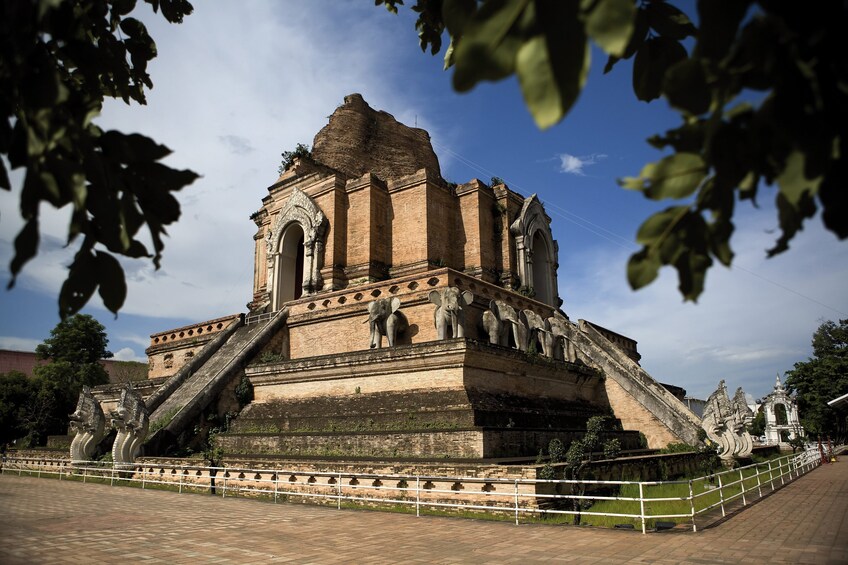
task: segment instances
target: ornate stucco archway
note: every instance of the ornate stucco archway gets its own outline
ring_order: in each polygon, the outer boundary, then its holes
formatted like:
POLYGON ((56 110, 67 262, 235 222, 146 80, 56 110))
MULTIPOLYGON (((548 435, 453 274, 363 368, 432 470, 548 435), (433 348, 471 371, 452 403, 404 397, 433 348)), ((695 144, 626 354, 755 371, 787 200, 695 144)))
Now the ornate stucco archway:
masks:
POLYGON ((535 291, 535 299, 556 308, 559 304, 557 277, 556 273, 558 266, 558 246, 552 235, 550 228, 550 220, 536 194, 526 199, 518 216, 509 228, 515 238, 517 270, 521 286, 531 288, 535 291))
POLYGON ((766 421, 765 434, 767 443, 785 443, 792 438, 804 435, 804 430, 800 423, 796 401, 787 392, 777 375, 774 391, 764 399, 763 406, 766 421))
POLYGON ((328 223, 325 215, 310 197, 295 187, 288 200, 275 221, 273 226, 266 237, 267 253, 268 286, 270 294, 272 311, 279 310, 284 302, 296 298, 301 294, 312 294, 321 290, 323 286, 320 271, 323 262, 324 244, 328 223), (302 276, 300 281, 295 281, 295 277, 302 268, 302 276))

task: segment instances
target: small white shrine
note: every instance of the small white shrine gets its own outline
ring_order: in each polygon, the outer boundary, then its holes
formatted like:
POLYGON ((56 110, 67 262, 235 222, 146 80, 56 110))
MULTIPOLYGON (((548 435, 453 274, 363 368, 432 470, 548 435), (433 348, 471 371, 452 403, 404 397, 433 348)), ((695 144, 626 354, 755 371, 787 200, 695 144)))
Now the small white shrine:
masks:
POLYGON ((804 430, 799 421, 797 404, 794 398, 789 395, 783 386, 779 374, 776 378, 774 391, 763 399, 763 407, 766 422, 765 431, 766 443, 778 444, 788 448, 788 441, 796 437, 804 437, 804 430))

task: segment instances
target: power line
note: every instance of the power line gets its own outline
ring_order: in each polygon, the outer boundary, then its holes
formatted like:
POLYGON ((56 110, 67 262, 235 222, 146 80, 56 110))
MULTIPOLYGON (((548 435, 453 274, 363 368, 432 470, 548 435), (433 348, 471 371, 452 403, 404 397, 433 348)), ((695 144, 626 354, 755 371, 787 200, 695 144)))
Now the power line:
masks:
MULTIPOLYGON (((545 202, 546 207, 554 214, 596 236, 606 240, 615 245, 634 252, 637 247, 633 241, 620 235, 556 204, 552 202, 545 202)), ((822 302, 737 264, 733 262, 731 269, 740 271, 757 278, 785 291, 844 316, 848 316, 845 312, 822 302)), ((437 142, 433 142, 440 150, 449 154, 470 168, 494 178, 496 174, 468 158, 437 142)), ((513 190, 526 198, 526 190, 516 183, 508 182, 508 179, 501 177, 513 190)))

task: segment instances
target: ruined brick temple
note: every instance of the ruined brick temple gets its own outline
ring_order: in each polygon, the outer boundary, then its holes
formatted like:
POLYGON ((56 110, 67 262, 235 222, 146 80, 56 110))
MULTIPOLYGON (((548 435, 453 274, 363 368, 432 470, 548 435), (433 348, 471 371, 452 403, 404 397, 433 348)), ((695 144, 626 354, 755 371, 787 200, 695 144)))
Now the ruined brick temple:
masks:
MULTIPOLYGON (((302 457, 458 459, 476 460, 534 456, 554 437, 567 441, 583 433, 588 417, 608 413, 624 448, 635 448, 641 431, 651 447, 696 440, 700 421, 673 395, 641 369, 635 341, 587 321, 570 319, 557 290, 558 248, 543 204, 535 194, 525 198, 502 184, 491 186, 476 179, 457 186, 444 180, 427 132, 398 123, 390 114, 372 109, 358 93, 346 97, 315 137, 311 157, 297 158, 269 188, 255 214, 253 293, 247 312, 153 334, 148 351, 150 384, 137 390, 149 411, 149 432, 140 449, 145 455, 165 454, 192 442, 192 432, 211 418, 238 413, 216 441, 227 457, 302 457), (252 387, 252 400, 241 406, 234 400, 247 379, 252 387)), ((119 405, 118 390, 94 391, 105 413, 119 405)))

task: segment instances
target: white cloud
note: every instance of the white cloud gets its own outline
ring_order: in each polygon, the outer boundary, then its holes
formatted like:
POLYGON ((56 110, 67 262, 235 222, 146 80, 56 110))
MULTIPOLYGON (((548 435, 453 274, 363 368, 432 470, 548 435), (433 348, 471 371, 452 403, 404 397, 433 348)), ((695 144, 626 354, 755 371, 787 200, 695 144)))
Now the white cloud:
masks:
POLYGON ((240 136, 232 135, 220 135, 219 139, 231 152, 237 155, 244 155, 255 151, 255 148, 251 144, 249 139, 240 136))
POLYGON ((145 355, 144 357, 137 355, 133 349, 128 347, 126 347, 114 352, 112 359, 120 361, 128 361, 147 362, 147 358, 145 355))
MULTIPOLYGON (((194 13, 179 25, 166 24, 161 16, 146 15, 150 7, 141 4, 133 15, 142 18, 157 43, 158 57, 148 66, 155 86, 148 94, 148 106, 128 106, 120 101, 107 101, 98 123, 102 128, 146 134, 174 151, 166 160, 171 167, 196 170, 202 177, 176 195, 183 211, 178 223, 168 226, 161 270, 155 270, 149 260, 120 260, 127 276, 128 296, 121 313, 202 320, 243 311, 251 299, 255 226, 247 217, 260 206, 267 187, 276 180, 281 152, 303 142, 311 144, 313 136, 328 122, 326 118, 351 92, 360 92, 373 107, 386 110, 410 124, 418 117, 420 126, 429 127, 424 103, 413 90, 395 88, 406 67, 390 47, 394 40, 410 41, 409 30, 400 22, 382 26, 392 16, 369 5, 319 9, 312 0, 296 2, 255 2, 249 8, 233 3, 198 4, 194 13)), ((46 205, 41 208, 42 243, 37 257, 25 266, 18 285, 56 297, 76 248, 64 248, 70 210, 53 210, 46 205)), ((0 195, 3 217, 0 226, 0 264, 8 265, 13 248, 12 241, 23 224, 15 212, 20 189, 0 195)), ((141 237, 150 250, 149 237, 141 237)), ((20 187, 21 175, 12 182, 20 187)), ((100 306, 97 295, 91 305, 100 306)))
POLYGON ((560 293, 567 313, 574 319, 584 318, 637 340, 643 367, 660 381, 683 386, 694 397, 706 398, 724 377, 729 388, 743 387, 747 393, 759 398, 771 391, 776 374, 792 369, 794 363, 810 356, 811 335, 823 320, 839 318, 848 310, 848 297, 844 292, 844 282, 848 277, 848 249, 822 228, 820 218, 815 218, 798 236, 787 254, 766 260, 764 251, 776 236, 765 231, 774 220, 773 210, 739 212, 735 222, 740 226, 732 241, 736 256, 733 262, 747 269, 728 269, 716 264, 708 273, 705 291, 697 304, 684 303, 678 290, 676 272, 669 268, 662 269, 660 277, 646 288, 633 292, 626 283, 625 268, 629 251, 611 246, 580 250, 561 248, 560 293))
POLYGON ((0 336, 0 349, 3 349, 15 351, 20 351, 33 352, 39 344, 41 344, 43 340, 22 338, 13 336, 0 336))
POLYGON ((131 334, 124 333, 117 335, 117 339, 122 341, 136 344, 145 349, 151 345, 149 336, 142 336, 131 334))
POLYGON ((558 154, 560 161, 560 172, 568 174, 572 174, 580 176, 584 176, 585 174, 583 169, 588 166, 596 164, 608 156, 604 154, 593 154, 585 156, 577 156, 566 153, 558 154))

